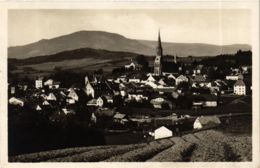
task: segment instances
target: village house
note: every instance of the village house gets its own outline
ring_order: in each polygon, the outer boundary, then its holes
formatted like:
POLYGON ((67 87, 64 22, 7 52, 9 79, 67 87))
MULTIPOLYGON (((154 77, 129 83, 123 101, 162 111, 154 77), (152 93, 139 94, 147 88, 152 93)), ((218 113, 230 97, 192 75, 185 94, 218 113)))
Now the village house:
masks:
POLYGON ((203 106, 206 107, 217 107, 217 99, 218 101, 217 96, 210 94, 206 94, 202 95, 199 95, 203 97, 204 101, 203 102, 203 106))
POLYGON ((37 105, 35 109, 37 110, 35 111, 41 111, 42 109, 40 105, 37 105))
POLYGON ((14 95, 16 92, 16 88, 17 87, 13 86, 8 87, 10 88, 10 94, 14 95))
POLYGON ((68 100, 71 100, 71 102, 74 102, 79 100, 79 97, 76 92, 73 88, 70 88, 69 90, 69 94, 66 96, 70 99, 68 100))
POLYGON ((128 71, 128 69, 135 70, 136 70, 136 65, 132 60, 131 63, 127 65, 124 66, 126 70, 127 69, 128 71))
POLYGON ((221 124, 221 123, 220 119, 216 116, 200 116, 202 117, 197 117, 195 121, 194 120, 193 129, 203 129, 212 128, 217 126, 221 124))
POLYGON ((155 130, 153 136, 154 134, 154 138, 155 140, 165 138, 172 137, 173 136, 173 132, 169 129, 164 126, 162 126, 156 129, 155 130))
POLYGON ((129 101, 134 100, 138 102, 139 102, 143 100, 148 100, 148 97, 143 95, 144 94, 138 93, 128 93, 128 100, 131 100, 129 101))
POLYGON ((104 103, 104 99, 101 97, 96 98, 98 99, 92 99, 87 102, 87 106, 94 106, 99 107, 103 107, 104 103))
POLYGON ((238 81, 234 84, 233 89, 235 95, 246 95, 246 86, 244 82, 242 81, 244 80, 236 80, 238 81))
POLYGON ((176 78, 173 74, 169 74, 167 77, 168 79, 172 79, 175 80, 176 78))
POLYGON ((240 79, 243 80, 243 75, 241 74, 238 74, 234 75, 228 75, 226 76, 226 80, 231 80, 236 81, 240 79))
POLYGON ((40 77, 36 79, 35 82, 35 88, 38 89, 42 88, 43 86, 43 77, 40 77))
POLYGON ((165 105, 171 109, 172 109, 172 103, 168 100, 164 99, 166 98, 160 97, 156 97, 158 98, 153 98, 155 99, 150 100, 150 102, 153 106, 154 108, 161 109, 163 108, 163 105, 165 105))
POLYGON ((55 95, 53 95, 55 94, 51 92, 51 94, 50 92, 46 98, 46 100, 52 101, 56 101, 57 99, 55 95))
POLYGON ((44 101, 43 101, 42 105, 45 106, 49 106, 51 104, 46 100, 44 101))
POLYGON ((14 105, 18 105, 22 107, 24 106, 24 101, 22 99, 14 97, 11 97, 9 100, 9 104, 14 105))
POLYGON ((198 75, 196 74, 201 74, 203 67, 203 65, 197 65, 193 70, 193 74, 198 75))
POLYGON ((88 82, 87 81, 86 90, 85 89, 87 96, 92 96, 93 99, 95 95, 95 91, 92 85, 88 82))
POLYGON ((127 115, 125 114, 121 114, 123 113, 116 112, 114 116, 113 117, 113 121, 116 123, 124 124, 128 122, 129 121, 127 115))
POLYGON ((66 115, 71 114, 76 114, 76 113, 73 109, 65 107, 66 108, 62 108, 62 112, 66 115))
POLYGON ((205 76, 198 74, 200 75, 195 75, 193 79, 192 80, 193 83, 202 83, 206 81, 206 77, 205 76))
POLYGON ((176 85, 178 85, 182 82, 188 82, 189 80, 186 76, 182 75, 181 75, 177 77, 176 80, 176 85))

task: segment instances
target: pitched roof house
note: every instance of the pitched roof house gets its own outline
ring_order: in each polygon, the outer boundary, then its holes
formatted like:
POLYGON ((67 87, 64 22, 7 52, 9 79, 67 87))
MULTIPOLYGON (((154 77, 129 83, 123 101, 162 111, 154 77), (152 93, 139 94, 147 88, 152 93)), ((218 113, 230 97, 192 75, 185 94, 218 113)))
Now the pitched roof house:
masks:
POLYGON ((154 137, 155 141, 157 139, 167 138, 173 136, 173 132, 169 129, 164 126, 162 126, 158 128, 154 131, 154 137))
POLYGON ((22 107, 24 106, 24 101, 21 99, 15 97, 11 97, 9 100, 9 104, 16 105, 18 105, 22 107))
POLYGON ((182 82, 188 82, 189 80, 186 76, 182 75, 181 75, 177 77, 176 80, 176 85, 178 85, 182 82))
POLYGON ((215 127, 221 124, 221 123, 220 119, 216 116, 200 116, 202 117, 197 117, 193 125, 193 128, 196 129, 202 129, 215 127))

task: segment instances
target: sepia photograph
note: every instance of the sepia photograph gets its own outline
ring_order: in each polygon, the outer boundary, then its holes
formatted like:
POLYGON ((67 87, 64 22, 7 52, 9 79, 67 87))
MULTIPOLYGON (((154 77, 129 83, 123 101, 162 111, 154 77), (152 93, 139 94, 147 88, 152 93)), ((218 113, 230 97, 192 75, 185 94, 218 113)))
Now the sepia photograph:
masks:
POLYGON ((252 25, 252 10, 245 8, 185 8, 109 9, 48 9, 7 9, 7 105, 7 154, 9 163, 99 162, 253 162, 253 110, 253 84, 253 57, 258 57, 253 49, 254 43, 252 25))

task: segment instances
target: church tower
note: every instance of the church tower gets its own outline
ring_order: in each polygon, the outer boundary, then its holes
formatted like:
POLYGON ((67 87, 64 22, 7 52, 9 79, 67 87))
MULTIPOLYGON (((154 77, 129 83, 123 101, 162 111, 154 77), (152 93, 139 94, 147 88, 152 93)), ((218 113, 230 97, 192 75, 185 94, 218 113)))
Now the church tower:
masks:
POLYGON ((160 31, 159 30, 158 37, 158 44, 156 50, 156 55, 154 63, 154 72, 155 76, 160 76, 162 73, 162 61, 163 51, 161 41, 160 35, 160 31))

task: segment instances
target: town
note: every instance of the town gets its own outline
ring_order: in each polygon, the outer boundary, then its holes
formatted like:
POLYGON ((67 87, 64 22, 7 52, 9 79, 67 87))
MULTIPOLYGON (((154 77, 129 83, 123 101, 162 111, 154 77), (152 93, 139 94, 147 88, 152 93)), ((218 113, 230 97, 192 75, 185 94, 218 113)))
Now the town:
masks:
POLYGON ((8 135, 15 141, 16 137, 35 135, 35 137, 19 142, 19 151, 13 151, 14 154, 34 151, 30 148, 21 147, 23 143, 39 146, 43 146, 44 143, 52 145, 43 147, 36 150, 49 149, 54 149, 59 143, 59 147, 74 146, 76 142, 78 146, 108 144, 108 139, 101 138, 100 131, 104 134, 113 135, 126 134, 121 143, 130 143, 152 139, 158 139, 183 134, 187 132, 214 127, 228 123, 231 117, 247 114, 252 115, 252 74, 251 51, 238 51, 233 55, 222 55, 214 57, 184 57, 164 55, 159 31, 155 57, 149 58, 143 55, 138 56, 129 60, 128 64, 121 67, 115 67, 110 74, 104 73, 102 69, 91 72, 86 72, 84 76, 76 78, 68 73, 62 73, 61 70, 54 71, 52 75, 46 76, 39 76, 33 80, 29 79, 8 83, 8 111, 9 125, 10 131, 16 126, 16 133, 8 135), (131 141, 134 132, 138 133, 138 137, 131 141), (27 130, 27 133, 17 131, 17 129, 27 130), (126 133, 131 133, 128 137, 126 133))

